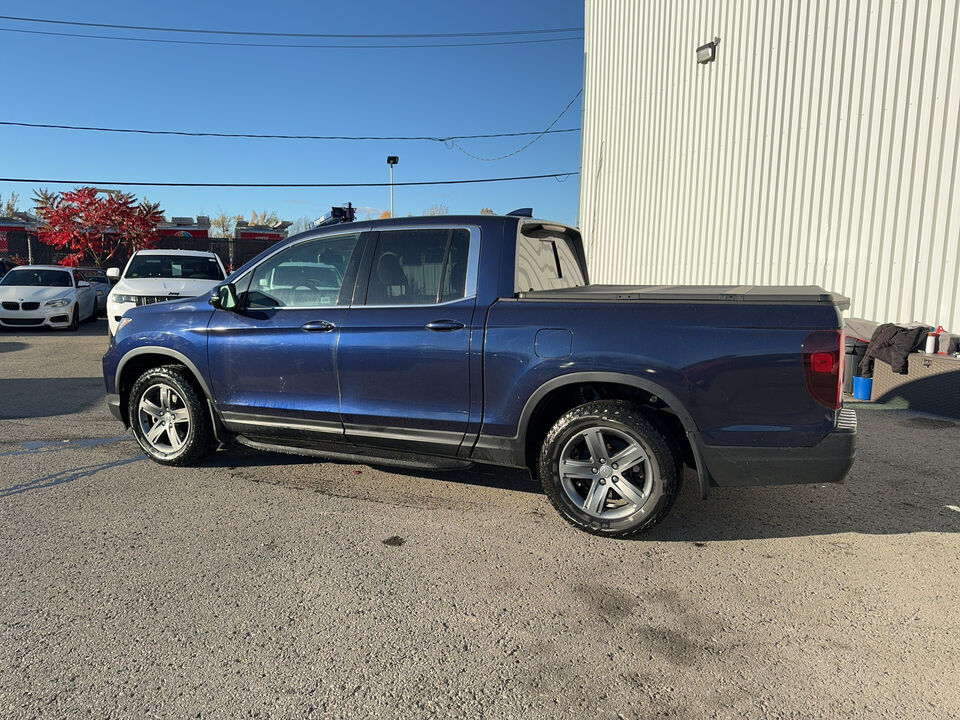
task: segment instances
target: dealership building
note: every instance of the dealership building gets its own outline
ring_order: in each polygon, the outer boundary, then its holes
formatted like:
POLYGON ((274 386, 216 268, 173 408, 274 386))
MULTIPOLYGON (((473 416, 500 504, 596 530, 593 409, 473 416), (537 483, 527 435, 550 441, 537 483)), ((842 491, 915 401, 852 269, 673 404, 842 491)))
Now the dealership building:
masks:
POLYGON ((775 0, 696 0, 674 3, 627 0, 586 0, 584 97, 579 224, 583 230, 594 282, 655 284, 816 284, 851 297, 851 315, 878 321, 921 322, 960 330, 960 127, 960 4, 953 0, 786 3, 775 0))

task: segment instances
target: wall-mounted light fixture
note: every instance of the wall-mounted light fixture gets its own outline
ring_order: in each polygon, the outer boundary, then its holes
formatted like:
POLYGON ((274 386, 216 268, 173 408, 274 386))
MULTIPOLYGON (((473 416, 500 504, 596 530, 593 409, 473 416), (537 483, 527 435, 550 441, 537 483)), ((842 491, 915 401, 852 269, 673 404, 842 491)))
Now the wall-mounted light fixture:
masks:
POLYGON ((715 61, 717 48, 720 41, 720 37, 715 37, 712 41, 700 46, 696 50, 696 59, 698 64, 707 64, 715 61))

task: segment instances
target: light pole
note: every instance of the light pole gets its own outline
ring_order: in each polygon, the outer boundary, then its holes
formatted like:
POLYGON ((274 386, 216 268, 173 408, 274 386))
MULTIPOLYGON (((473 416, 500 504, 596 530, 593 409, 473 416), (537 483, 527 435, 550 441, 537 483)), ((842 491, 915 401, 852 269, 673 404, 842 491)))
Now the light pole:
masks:
POLYGON ((387 156, 387 163, 389 167, 390 179, 390 217, 394 218, 394 196, 393 173, 394 166, 398 163, 398 156, 387 156))

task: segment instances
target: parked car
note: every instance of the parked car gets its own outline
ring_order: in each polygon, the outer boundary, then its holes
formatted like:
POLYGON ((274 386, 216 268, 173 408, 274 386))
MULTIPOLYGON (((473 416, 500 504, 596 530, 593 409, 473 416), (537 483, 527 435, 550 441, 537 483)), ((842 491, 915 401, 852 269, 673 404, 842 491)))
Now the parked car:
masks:
POLYGON ((106 317, 107 297, 112 287, 104 269, 82 267, 77 269, 79 269, 85 278, 91 285, 95 292, 97 305, 96 310, 97 317, 106 317))
POLYGON ((225 278, 226 273, 218 256, 211 252, 180 250, 140 250, 129 259, 121 278, 119 268, 108 268, 107 277, 116 277, 120 280, 112 287, 107 298, 107 315, 110 334, 115 334, 118 324, 126 311, 134 307, 201 295, 205 295, 225 278))
POLYGON ((128 309, 102 362, 111 413, 130 427, 145 453, 160 464, 194 464, 219 443, 234 441, 256 448, 338 458, 357 457, 380 463, 433 455, 447 462, 478 462, 530 469, 561 516, 580 529, 619 538, 646 530, 666 514, 678 492, 682 463, 696 468, 702 496, 713 486, 841 481, 855 457, 856 415, 841 406, 842 298, 815 287, 669 287, 590 285, 580 233, 571 227, 520 216, 444 216, 387 220, 335 226, 297 235, 242 266, 207 297, 128 309), (303 276, 292 283, 289 276, 318 265, 332 265, 340 278, 303 276))
POLYGON ((90 284, 77 269, 60 266, 29 265, 12 268, 0 281, 0 327, 46 327, 77 330, 81 321, 96 318, 96 295, 90 284))

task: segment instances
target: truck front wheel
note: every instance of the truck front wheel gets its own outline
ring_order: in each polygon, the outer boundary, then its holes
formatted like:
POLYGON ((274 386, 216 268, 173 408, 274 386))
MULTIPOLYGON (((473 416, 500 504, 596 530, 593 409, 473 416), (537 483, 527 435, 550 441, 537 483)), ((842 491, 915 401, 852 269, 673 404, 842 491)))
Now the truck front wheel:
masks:
POLYGON ((139 377, 131 390, 128 409, 131 428, 140 446, 150 458, 161 464, 182 466, 195 463, 211 451, 214 443, 210 419, 204 407, 204 402, 185 368, 177 365, 166 365, 147 370, 139 377))
POLYGON ((553 426, 544 439, 539 459, 539 476, 548 497, 559 513, 575 527, 594 534, 621 538, 636 535, 655 525, 671 507, 679 488, 680 468, 667 440, 661 432, 643 416, 635 405, 624 401, 604 400, 583 404, 566 413, 553 426))

